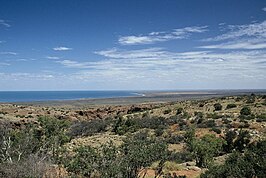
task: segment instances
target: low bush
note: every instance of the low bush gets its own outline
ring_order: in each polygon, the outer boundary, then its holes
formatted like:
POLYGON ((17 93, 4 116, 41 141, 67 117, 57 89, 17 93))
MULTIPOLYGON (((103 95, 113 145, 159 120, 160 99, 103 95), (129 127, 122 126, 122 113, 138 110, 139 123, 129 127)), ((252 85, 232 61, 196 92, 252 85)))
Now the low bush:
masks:
POLYGON ((216 126, 215 120, 211 120, 213 119, 209 120, 207 120, 203 121, 200 125, 199 123, 198 126, 200 128, 211 128, 216 126))
POLYGON ((215 103, 214 105, 214 109, 215 111, 219 111, 222 110, 222 105, 219 103, 215 103))
POLYGON ((166 109, 166 111, 165 109, 163 113, 166 114, 164 115, 171 113, 173 111, 170 109, 166 109))
POLYGON ((217 113, 207 113, 207 118, 218 119, 224 117, 222 115, 218 115, 217 113))
POLYGON ((256 121, 259 122, 266 122, 266 113, 261 114, 256 116, 256 121))
POLYGON ((72 125, 70 129, 69 134, 71 137, 82 136, 90 136, 97 133, 105 132, 107 127, 109 123, 109 121, 105 120, 96 119, 89 121, 85 121, 77 122, 72 125))
POLYGON ((240 110, 240 114, 244 116, 252 115, 251 114, 251 109, 249 107, 245 106, 240 110))
POLYGON ((266 163, 265 159, 266 155, 266 141, 264 140, 256 143, 250 146, 247 151, 243 152, 245 153, 234 152, 227 158, 224 164, 220 165, 215 165, 213 166, 199 177, 203 178, 224 177, 234 177, 238 178, 245 177, 251 177, 264 178, 266 174, 266 163))
POLYGON ((182 114, 183 110, 183 108, 177 108, 176 113, 176 115, 182 114))
POLYGON ((238 106, 235 104, 228 104, 226 107, 226 109, 236 108, 238 106))
POLYGON ((220 131, 222 130, 216 127, 214 127, 209 130, 213 131, 218 134, 221 134, 222 131, 220 131))

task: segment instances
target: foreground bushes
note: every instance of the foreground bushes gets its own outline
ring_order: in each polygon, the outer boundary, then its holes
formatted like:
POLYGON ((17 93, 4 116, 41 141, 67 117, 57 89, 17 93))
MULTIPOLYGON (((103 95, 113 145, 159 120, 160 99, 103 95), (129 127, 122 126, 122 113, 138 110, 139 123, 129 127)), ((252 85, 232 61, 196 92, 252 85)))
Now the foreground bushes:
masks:
POLYGON ((215 135, 212 135, 208 134, 199 139, 195 137, 195 130, 193 129, 189 129, 185 134, 185 140, 187 144, 187 150, 191 153, 193 157, 196 161, 196 165, 200 167, 209 167, 210 163, 212 163, 213 159, 213 157, 217 156, 221 153, 224 142, 223 139, 219 138, 216 138, 215 135))
POLYGON ((8 125, 0 127, 0 177, 44 177, 47 173, 50 163, 56 163, 58 159, 59 152, 61 151, 61 146, 65 143, 69 141, 69 137, 65 134, 69 125, 68 121, 59 120, 54 118, 42 117, 38 118, 38 124, 32 125, 28 125, 23 129, 13 129, 8 125))
POLYGON ((227 158, 225 164, 217 166, 213 166, 205 173, 201 175, 201 178, 210 178, 217 177, 222 178, 233 177, 237 178, 248 177, 253 177, 264 178, 266 174, 266 159, 265 161, 266 153, 266 141, 264 140, 265 141, 260 141, 250 146, 244 153, 236 152, 230 155, 228 159, 227 158))
MULTIPOLYGON (((153 162, 158 161, 160 162, 159 167, 164 165, 163 164, 166 160, 168 156, 167 146, 165 142, 154 138, 150 138, 144 131, 135 135, 130 136, 126 138, 121 146, 117 147, 111 142, 98 148, 94 148, 89 146, 84 146, 80 147, 75 150, 75 155, 71 156, 66 156, 64 163, 68 171, 73 173, 77 175, 88 177, 117 178, 122 178, 126 177, 130 178, 143 177, 140 175, 141 171, 144 175, 147 169, 153 162)), ((162 169, 158 168, 157 174, 159 175, 162 174, 162 169)))

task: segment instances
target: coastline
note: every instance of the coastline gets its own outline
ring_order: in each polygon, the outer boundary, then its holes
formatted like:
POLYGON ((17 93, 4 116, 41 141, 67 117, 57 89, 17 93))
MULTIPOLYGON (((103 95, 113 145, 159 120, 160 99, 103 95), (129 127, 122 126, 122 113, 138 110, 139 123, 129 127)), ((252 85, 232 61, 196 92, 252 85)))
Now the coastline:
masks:
POLYGON ((266 94, 266 90, 210 90, 202 91, 152 91, 134 92, 135 96, 123 96, 119 97, 99 98, 94 98, 74 99, 58 100, 36 101, 14 102, 0 102, 0 104, 12 104, 23 105, 46 106, 62 106, 77 107, 96 106, 101 105, 99 106, 108 105, 126 105, 139 104, 162 103, 189 100, 201 100, 220 97, 236 95, 248 95, 252 93, 259 94, 266 94))

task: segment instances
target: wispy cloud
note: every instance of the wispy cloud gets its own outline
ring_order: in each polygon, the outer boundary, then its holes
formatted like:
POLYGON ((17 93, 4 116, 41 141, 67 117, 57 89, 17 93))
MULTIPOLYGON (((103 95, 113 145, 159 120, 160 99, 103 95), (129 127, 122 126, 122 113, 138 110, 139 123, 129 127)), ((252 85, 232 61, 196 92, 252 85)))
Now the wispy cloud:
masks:
MULTIPOLYGON (((142 84, 144 88, 152 86, 157 87, 160 83, 160 86, 168 86, 173 88, 178 86, 178 82, 188 86, 188 87, 200 82, 202 85, 207 84, 210 88, 213 81, 213 86, 219 86, 219 80, 221 83, 220 87, 224 87, 223 81, 228 81, 230 84, 235 83, 239 85, 239 79, 244 83, 261 82, 266 80, 266 52, 262 50, 242 51, 235 51, 224 53, 220 52, 206 51, 175 52, 171 52, 161 48, 146 48, 148 49, 132 50, 126 50, 114 49, 96 52, 96 54, 104 56, 106 59, 93 62, 88 62, 73 60, 65 60, 60 62, 60 64, 68 68, 78 69, 78 71, 70 75, 73 80, 80 80, 90 82, 100 82, 111 81, 116 83, 120 86, 126 85, 131 86, 137 86, 142 84)), ((244 88, 248 86, 243 86, 244 88)))
POLYGON ((12 52, 8 51, 9 52, 0 52, 1 55, 17 55, 17 53, 16 52, 12 52))
POLYGON ((182 39, 187 38, 193 33, 201 33, 207 31, 207 26, 196 26, 192 27, 188 27, 177 29, 172 30, 174 31, 168 32, 152 32, 147 35, 142 35, 134 36, 136 35, 128 36, 124 36, 119 38, 118 42, 123 45, 130 45, 147 44, 151 44, 156 42, 160 42, 178 39, 182 39))
POLYGON ((261 9, 266 12, 266 7, 265 7, 263 8, 261 9))
POLYGON ((50 74, 30 73, 24 73, 14 72, 12 73, 0 73, 0 76, 2 80, 26 80, 24 79, 29 80, 46 80, 54 78, 54 76, 50 74))
POLYGON ((57 61, 57 63, 59 63, 66 67, 71 68, 77 68, 81 69, 85 68, 89 68, 90 63, 89 62, 85 62, 81 63, 83 62, 79 62, 72 60, 63 60, 61 61, 57 61))
POLYGON ((60 59, 60 57, 54 56, 48 56, 45 58, 49 59, 56 60, 60 59))
POLYGON ((264 21, 260 23, 255 23, 243 25, 230 25, 228 26, 229 32, 223 34, 212 38, 205 39, 204 41, 219 41, 233 39, 241 38, 246 37, 253 37, 262 38, 266 38, 266 21, 264 21))
POLYGON ((53 48, 53 50, 58 51, 68 51, 73 49, 71 48, 66 47, 60 46, 62 47, 57 47, 53 48))
POLYGON ((201 46, 197 48, 212 49, 250 49, 266 49, 266 40, 256 39, 247 39, 245 40, 237 40, 229 42, 223 43, 212 45, 201 46))
POLYGON ((0 19, 0 26, 9 27, 11 27, 11 25, 6 21, 2 19, 0 19))
POLYGON ((9 63, 1 62, 0 61, 0 66, 9 66, 10 64, 9 63))
POLYGON ((242 25, 230 25, 226 27, 228 28, 223 29, 223 34, 222 34, 218 36, 202 40, 205 42, 214 42, 217 44, 203 45, 197 48, 212 49, 227 49, 231 50, 238 49, 248 50, 259 49, 266 49, 266 21, 265 21, 258 23, 254 23, 242 25))
POLYGON ((33 58, 18 58, 20 59, 16 59, 15 61, 22 62, 35 61, 37 60, 33 58))

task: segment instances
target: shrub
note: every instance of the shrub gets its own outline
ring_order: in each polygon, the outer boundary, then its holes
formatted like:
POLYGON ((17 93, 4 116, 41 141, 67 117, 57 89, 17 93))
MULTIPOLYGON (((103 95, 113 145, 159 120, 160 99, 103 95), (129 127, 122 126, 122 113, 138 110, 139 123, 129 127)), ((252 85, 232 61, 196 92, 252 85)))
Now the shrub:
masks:
POLYGON ((213 131, 218 134, 221 134, 221 129, 217 128, 218 127, 214 127, 209 130, 213 131))
POLYGON ((226 107, 226 109, 229 109, 237 107, 237 105, 235 104, 228 104, 226 107))
POLYGON ((201 112, 195 111, 194 114, 197 118, 198 119, 203 118, 203 113, 201 112))
POLYGON ((216 126, 215 120, 210 119, 212 120, 207 120, 202 122, 202 123, 198 125, 198 127, 203 128, 211 128, 216 126))
POLYGON ((215 111, 219 111, 222 110, 222 105, 219 103, 215 103, 214 106, 215 111))
POLYGON ((244 153, 235 152, 228 157, 223 165, 213 166, 199 177, 203 178, 224 177, 253 177, 264 178, 266 174, 266 163, 265 159, 266 155, 266 141, 264 140, 249 146, 251 147, 244 153))
POLYGON ((257 118, 256 121, 259 122, 266 122, 266 113, 262 113, 264 114, 257 115, 256 118, 257 118))
POLYGON ((165 109, 163 113, 165 114, 168 114, 172 112, 172 110, 171 109, 167 109, 166 110, 165 109))
POLYGON ((71 137, 82 136, 90 136, 97 133, 105 132, 108 125, 108 121, 105 120, 96 119, 89 121, 85 121, 77 122, 72 125, 70 129, 69 134, 71 137))
POLYGON ((204 103, 200 103, 199 106, 199 107, 203 107, 205 104, 204 103))
POLYGON ((23 177, 27 178, 40 177, 46 177, 49 171, 49 176, 51 177, 55 177, 57 176, 50 171, 52 170, 49 170, 49 163, 45 157, 40 157, 36 155, 31 155, 26 158, 23 158, 23 160, 18 162, 17 161, 10 163, 0 163, 0 177, 7 178, 23 177))
POLYGON ((218 156, 221 151, 222 151, 223 141, 222 139, 218 138, 217 138, 213 135, 206 135, 199 139, 195 139, 192 143, 192 154, 193 154, 196 161, 197 166, 202 167, 208 167, 213 160, 214 155, 215 156, 218 156))
POLYGON ((241 115, 250 115, 251 113, 251 109, 248 107, 246 106, 242 108, 240 112, 241 115))
POLYGON ((164 132, 164 128, 161 124, 159 127, 155 129, 155 134, 157 137, 162 135, 164 132))
POLYGON ((176 115, 178 115, 182 113, 183 112, 183 108, 177 108, 176 113, 176 115))
POLYGON ((84 146, 80 147, 75 150, 75 154, 68 154, 65 159, 64 164, 68 172, 76 174, 76 176, 91 177, 116 178, 129 177, 131 178, 136 177, 140 177, 139 173, 148 169, 151 164, 157 161, 159 163, 157 173, 160 174, 163 166, 168 157, 169 153, 166 143, 160 140, 154 138, 150 138, 146 132, 141 132, 134 135, 130 135, 124 139, 124 143, 120 147, 115 147, 112 142, 105 145, 101 145, 99 148, 95 148, 88 146, 84 146))
POLYGON ((252 96, 252 95, 248 97, 246 103, 249 104, 256 102, 255 101, 255 96, 252 96))

